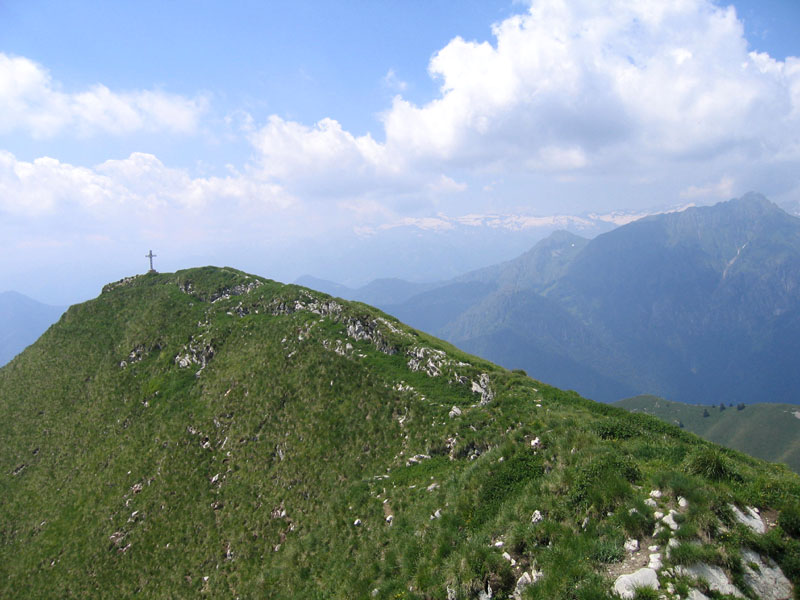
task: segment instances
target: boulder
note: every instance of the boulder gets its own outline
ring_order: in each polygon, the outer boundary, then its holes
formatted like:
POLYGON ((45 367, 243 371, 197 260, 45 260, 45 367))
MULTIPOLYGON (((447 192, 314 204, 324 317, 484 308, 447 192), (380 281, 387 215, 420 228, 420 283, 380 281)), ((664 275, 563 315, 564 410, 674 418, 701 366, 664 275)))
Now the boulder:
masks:
POLYGON ((650 568, 646 567, 629 574, 624 574, 618 577, 614 584, 614 590, 622 599, 629 600, 635 598, 637 589, 642 588, 659 589, 659 584, 656 571, 650 568))
POLYGON ((639 542, 635 539, 627 539, 624 545, 625 550, 630 553, 634 553, 638 551, 639 547, 639 542))

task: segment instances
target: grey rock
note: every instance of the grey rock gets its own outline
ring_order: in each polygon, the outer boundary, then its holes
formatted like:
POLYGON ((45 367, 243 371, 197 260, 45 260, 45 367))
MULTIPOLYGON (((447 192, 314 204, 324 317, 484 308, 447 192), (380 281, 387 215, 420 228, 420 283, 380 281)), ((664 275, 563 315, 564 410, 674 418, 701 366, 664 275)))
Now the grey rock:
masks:
POLYGON ((756 533, 761 534, 766 533, 766 526, 757 511, 757 510, 752 507, 746 507, 744 512, 739 509, 733 504, 728 504, 738 522, 742 523, 756 533))
POLYGON ((729 580, 726 574, 721 568, 704 563, 698 563, 690 566, 679 566, 675 567, 676 574, 696 579, 705 581, 709 588, 722 594, 726 594, 741 598, 745 597, 729 580))
POLYGON ((635 598, 637 588, 643 588, 658 589, 660 588, 656 571, 650 568, 646 567, 638 570, 633 573, 620 575, 614 583, 614 590, 623 600, 629 600, 635 598))
POLYGON ((624 545, 625 550, 630 553, 636 553, 639 549, 639 541, 635 539, 627 539, 624 545))
POLYGON ((791 583, 784 575, 780 568, 771 561, 764 561, 757 553, 742 547, 742 554, 744 569, 744 578, 747 583, 761 600, 789 600, 793 594, 793 588, 791 583), (754 564, 758 568, 752 568, 754 564))

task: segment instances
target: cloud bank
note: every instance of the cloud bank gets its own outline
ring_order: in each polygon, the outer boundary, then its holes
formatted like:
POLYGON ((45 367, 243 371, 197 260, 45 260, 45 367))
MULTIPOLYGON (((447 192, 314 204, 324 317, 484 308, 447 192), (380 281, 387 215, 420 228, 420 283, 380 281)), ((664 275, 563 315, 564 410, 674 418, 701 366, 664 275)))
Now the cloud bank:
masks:
MULTIPOLYGON (((405 85, 390 68, 378 84, 399 92, 380 114, 378 130, 362 135, 349 131, 332 115, 310 124, 273 114, 260 122, 248 118, 237 134, 252 156, 223 176, 199 176, 189 169, 167 166, 153 153, 132 147, 125 158, 80 166, 47 156, 23 161, 8 150, 0 151, 0 209, 11 245, 49 247, 78 230, 98 241, 123 236, 212 240, 227 235, 256 246, 269 236, 298 240, 340 229, 374 232, 388 231, 399 225, 446 232, 481 215, 480 223, 522 229, 564 218, 558 203, 576 195, 585 213, 627 208, 639 211, 670 201, 712 202, 756 188, 777 199, 800 202, 800 57, 779 60, 751 50, 734 9, 720 7, 706 0, 610 0, 534 0, 527 11, 493 25, 491 41, 472 41, 456 37, 432 55, 427 70, 439 88, 430 100, 416 103, 403 96, 405 85), (60 225, 48 230, 31 225, 46 220, 60 225)), ((155 90, 114 91, 100 83, 79 91, 65 91, 45 67, 29 59, 0 53, 0 136, 32 138, 107 136, 121 139, 142 132, 190 135, 224 120, 210 115, 214 107, 201 96, 190 98, 155 90)))
POLYGON ((0 52, 0 134, 22 131, 37 139, 49 138, 65 132, 85 136, 100 134, 122 135, 143 131, 188 134, 196 131, 200 117, 206 109, 206 101, 201 98, 190 99, 158 91, 148 90, 121 93, 112 91, 102 84, 97 84, 84 91, 69 93, 63 92, 44 67, 27 58, 10 56, 0 52))

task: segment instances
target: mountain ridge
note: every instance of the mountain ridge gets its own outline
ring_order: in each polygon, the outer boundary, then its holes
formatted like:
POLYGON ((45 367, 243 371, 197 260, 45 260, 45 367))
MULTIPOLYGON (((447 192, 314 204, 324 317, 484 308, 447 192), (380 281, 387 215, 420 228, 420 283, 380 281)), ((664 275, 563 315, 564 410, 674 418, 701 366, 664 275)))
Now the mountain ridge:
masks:
POLYGON ((0 464, 0 588, 4 595, 36 597, 196 597, 471 598, 484 597, 610 599, 647 555, 647 545, 675 546, 652 575, 685 595, 704 585, 672 569, 709 566, 750 594, 759 578, 751 566, 778 561, 788 578, 800 579, 800 532, 793 529, 800 480, 785 469, 713 445, 656 419, 593 402, 491 364, 405 325, 375 308, 226 268, 207 268, 127 278, 106 287, 97 299, 71 307, 37 342, 0 370, 0 417, 4 423, 0 464), (763 533, 755 532, 736 515, 759 507, 763 533), (638 539, 643 550, 627 553, 626 539, 638 539))
MULTIPOLYGON (((511 368, 523 368, 560 387, 573 388, 598 400, 611 401, 640 393, 652 393, 684 401, 710 404, 724 399, 736 402, 772 401, 795 402, 792 391, 800 382, 789 357, 800 354, 800 307, 797 291, 800 287, 800 222, 758 193, 746 193, 742 198, 672 213, 648 216, 588 240, 563 232, 547 238, 516 259, 463 275, 400 302, 376 304, 411 324, 511 368), (563 342, 541 332, 561 330, 563 342), (566 331, 582 342, 569 345, 566 331), (531 321, 548 321, 537 326, 531 321)), ((356 290, 350 297, 360 299, 356 290)))

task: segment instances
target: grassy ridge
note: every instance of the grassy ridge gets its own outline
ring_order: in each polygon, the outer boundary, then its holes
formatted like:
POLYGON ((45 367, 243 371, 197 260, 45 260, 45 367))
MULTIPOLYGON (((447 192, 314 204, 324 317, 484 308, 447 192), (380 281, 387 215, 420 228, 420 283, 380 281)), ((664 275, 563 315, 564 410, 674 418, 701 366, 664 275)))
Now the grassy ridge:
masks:
POLYGON ((648 489, 659 486, 667 496, 685 495, 692 503, 691 528, 727 556, 746 544, 773 556, 790 576, 800 578, 800 543, 778 527, 762 537, 735 526, 724 507, 730 502, 791 513, 800 494, 800 480, 786 469, 717 447, 662 421, 593 402, 497 367, 405 326, 373 308, 226 269, 208 268, 149 275, 107 286, 98 299, 73 307, 35 344, 0 371, 0 595, 6 597, 111 597, 438 598, 472 598, 490 585, 496 598, 510 594, 523 570, 540 569, 545 576, 524 592, 528 598, 610 598, 609 570, 622 556, 625 537, 650 535, 655 522, 652 509, 642 504, 648 489), (731 531, 723 538, 717 536, 724 523, 731 531))
POLYGON ((800 473, 800 411, 796 405, 769 403, 761 403, 749 405, 727 405, 721 410, 718 404, 713 407, 687 404, 665 400, 656 396, 642 395, 618 401, 615 405, 634 412, 648 414, 680 426, 708 440, 766 460, 785 464, 796 473, 800 473))

